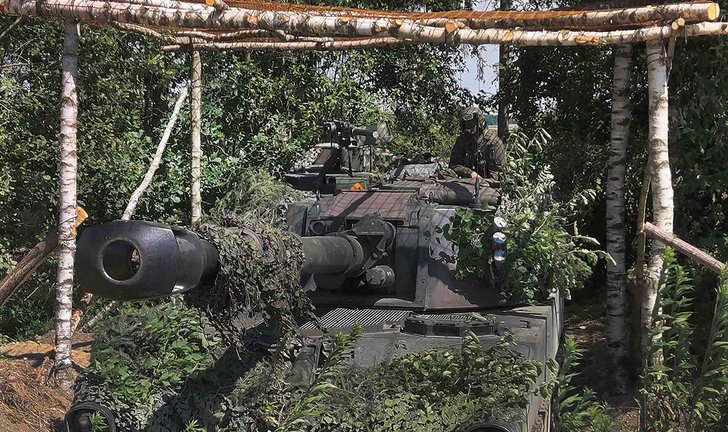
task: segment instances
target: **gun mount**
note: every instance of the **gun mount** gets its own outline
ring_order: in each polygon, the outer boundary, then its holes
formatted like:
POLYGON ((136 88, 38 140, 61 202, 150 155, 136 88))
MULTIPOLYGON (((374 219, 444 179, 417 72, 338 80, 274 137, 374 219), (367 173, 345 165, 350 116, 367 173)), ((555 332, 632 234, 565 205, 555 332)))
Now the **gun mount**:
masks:
POLYGON ((332 194, 338 191, 349 189, 353 185, 358 184, 365 189, 372 185, 376 146, 392 140, 386 124, 380 124, 359 126, 343 121, 329 121, 324 124, 324 135, 328 138, 328 142, 316 144, 310 151, 308 157, 304 159, 294 171, 285 175, 285 181, 292 185, 295 189, 310 191, 318 191, 325 194, 332 194))

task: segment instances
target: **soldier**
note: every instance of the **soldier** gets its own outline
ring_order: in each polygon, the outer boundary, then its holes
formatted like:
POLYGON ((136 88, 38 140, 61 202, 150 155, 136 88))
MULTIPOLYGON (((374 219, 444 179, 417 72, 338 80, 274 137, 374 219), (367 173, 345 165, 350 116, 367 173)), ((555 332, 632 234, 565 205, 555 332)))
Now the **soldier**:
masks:
POLYGON ((474 180, 478 178, 489 178, 497 181, 501 180, 505 162, 505 145, 497 135, 486 127, 485 115, 476 105, 461 110, 461 131, 452 150, 449 163, 449 167, 461 178, 470 178, 474 180))

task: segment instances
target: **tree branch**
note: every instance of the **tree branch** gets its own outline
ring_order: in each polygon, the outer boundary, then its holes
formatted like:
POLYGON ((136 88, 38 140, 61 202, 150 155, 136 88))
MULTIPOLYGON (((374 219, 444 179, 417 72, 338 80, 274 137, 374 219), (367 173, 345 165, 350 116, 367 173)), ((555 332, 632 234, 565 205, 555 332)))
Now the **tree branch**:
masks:
POLYGON ((24 16, 20 16, 11 24, 1 33, 0 34, 0 40, 1 40, 15 27, 23 21, 25 17, 24 16))
POLYGON ((658 228, 647 221, 644 225, 644 233, 648 236, 665 244, 670 246, 716 273, 720 274, 725 264, 707 253, 677 237, 674 234, 666 232, 658 228))

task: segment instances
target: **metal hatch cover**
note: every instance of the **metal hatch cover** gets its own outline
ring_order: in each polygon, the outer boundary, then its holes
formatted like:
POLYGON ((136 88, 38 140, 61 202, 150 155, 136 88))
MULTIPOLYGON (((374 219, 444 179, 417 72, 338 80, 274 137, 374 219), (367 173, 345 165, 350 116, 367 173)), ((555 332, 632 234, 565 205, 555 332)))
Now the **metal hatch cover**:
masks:
POLYGON ((401 221, 406 219, 406 205, 414 195, 413 191, 346 191, 332 197, 323 208, 320 217, 324 218, 341 217, 348 219, 359 219, 369 214, 377 214, 386 220, 399 220, 401 221))

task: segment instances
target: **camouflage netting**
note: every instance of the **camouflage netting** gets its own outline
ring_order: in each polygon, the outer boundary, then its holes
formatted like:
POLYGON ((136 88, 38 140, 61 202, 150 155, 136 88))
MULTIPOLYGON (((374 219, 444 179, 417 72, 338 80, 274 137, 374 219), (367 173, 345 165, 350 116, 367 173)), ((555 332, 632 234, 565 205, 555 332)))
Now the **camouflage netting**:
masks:
POLYGON ((216 202, 205 222, 196 230, 200 237, 214 244, 219 251, 220 270, 215 280, 198 289, 187 292, 186 297, 191 305, 205 312, 209 320, 231 344, 238 344, 245 329, 261 319, 275 326, 279 333, 284 334, 296 328, 295 318, 313 318, 311 303, 300 286, 300 271, 303 264, 302 245, 296 237, 283 229, 283 221, 278 211, 280 205, 301 199, 303 194, 263 171, 244 171, 224 197, 216 202))
POLYGON ((300 283, 300 275, 304 260, 301 241, 293 234, 262 224, 245 228, 225 227, 204 224, 196 231, 204 239, 215 245, 219 253, 220 269, 213 284, 186 293, 186 297, 193 306, 205 312, 208 318, 231 344, 240 340, 240 333, 261 313, 264 320, 277 326, 283 334, 296 329, 296 318, 306 317, 315 319, 312 313, 313 308, 300 283))

